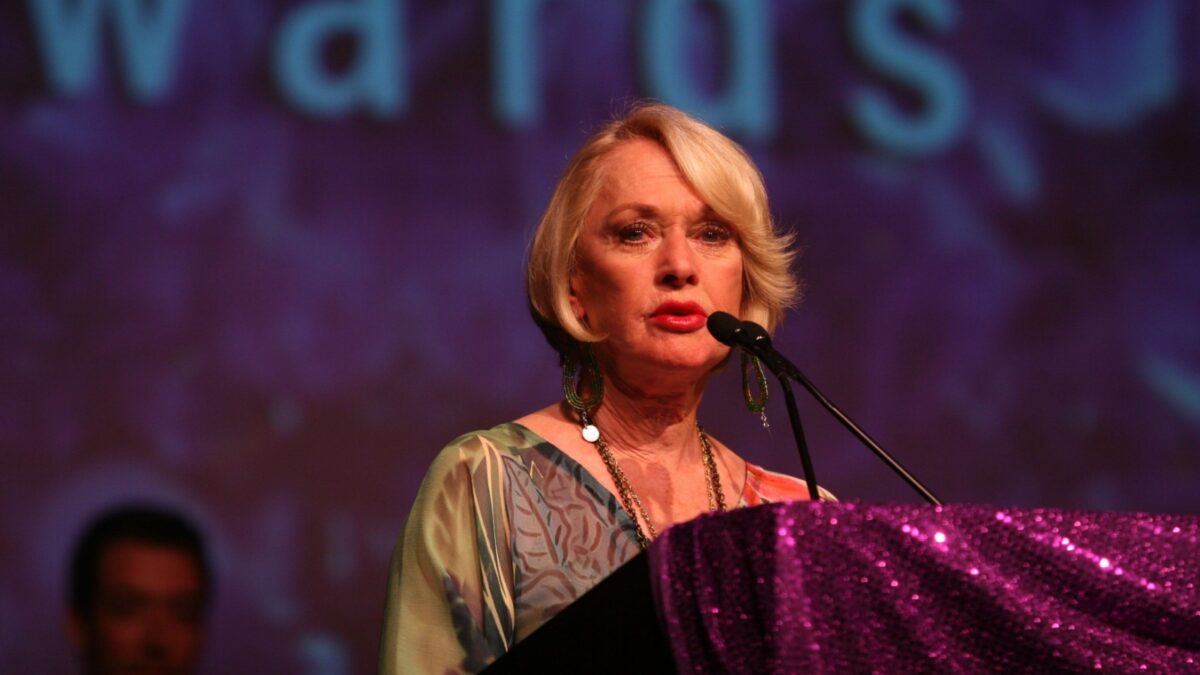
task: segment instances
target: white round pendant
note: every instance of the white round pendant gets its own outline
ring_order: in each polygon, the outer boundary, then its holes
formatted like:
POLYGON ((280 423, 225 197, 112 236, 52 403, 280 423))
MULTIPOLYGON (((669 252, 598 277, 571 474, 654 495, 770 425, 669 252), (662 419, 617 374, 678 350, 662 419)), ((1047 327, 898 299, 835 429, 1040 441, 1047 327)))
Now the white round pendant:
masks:
POLYGON ((590 424, 582 427, 582 436, 584 440, 590 443, 594 443, 599 439, 600 435, 598 428, 594 425, 590 424))

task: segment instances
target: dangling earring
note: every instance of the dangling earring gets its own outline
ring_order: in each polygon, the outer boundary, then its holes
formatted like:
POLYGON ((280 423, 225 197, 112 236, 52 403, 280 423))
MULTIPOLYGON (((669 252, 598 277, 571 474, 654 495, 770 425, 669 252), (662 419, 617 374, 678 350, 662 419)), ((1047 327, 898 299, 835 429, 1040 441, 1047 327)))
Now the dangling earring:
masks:
POLYGON ((583 426, 582 435, 587 442, 594 443, 599 437, 598 428, 591 422, 589 412, 601 404, 604 394, 604 385, 603 376, 591 346, 585 343, 577 350, 578 360, 569 356, 564 356, 562 360, 564 397, 567 403, 580 414, 583 426), (580 393, 585 378, 590 378, 591 397, 585 400, 580 393))
POLYGON ((743 392, 748 409, 753 413, 758 413, 761 418, 763 427, 769 430, 769 425, 765 411, 769 396, 767 381, 761 362, 757 357, 750 356, 746 351, 741 350, 741 369, 743 392), (750 376, 750 364, 752 360, 760 396, 755 398, 751 385, 750 376))

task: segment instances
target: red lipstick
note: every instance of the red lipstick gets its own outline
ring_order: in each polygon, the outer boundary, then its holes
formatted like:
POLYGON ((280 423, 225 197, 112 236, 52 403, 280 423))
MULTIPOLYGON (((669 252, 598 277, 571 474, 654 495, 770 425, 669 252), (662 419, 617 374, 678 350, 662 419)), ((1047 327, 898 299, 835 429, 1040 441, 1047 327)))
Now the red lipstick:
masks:
POLYGON ((703 308, 695 302, 668 301, 661 304, 651 312, 650 317, 653 322, 660 327, 674 332, 690 332, 698 330, 705 326, 707 315, 703 308))

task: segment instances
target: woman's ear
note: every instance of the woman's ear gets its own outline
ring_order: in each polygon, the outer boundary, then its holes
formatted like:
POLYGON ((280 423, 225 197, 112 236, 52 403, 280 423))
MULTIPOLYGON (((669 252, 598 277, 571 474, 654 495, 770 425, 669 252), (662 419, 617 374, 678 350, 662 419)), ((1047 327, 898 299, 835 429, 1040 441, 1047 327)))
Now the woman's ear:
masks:
POLYGON ((586 310, 579 295, 576 291, 577 272, 572 271, 569 276, 568 285, 568 292, 571 309, 575 318, 586 325, 585 321, 586 317, 586 310))

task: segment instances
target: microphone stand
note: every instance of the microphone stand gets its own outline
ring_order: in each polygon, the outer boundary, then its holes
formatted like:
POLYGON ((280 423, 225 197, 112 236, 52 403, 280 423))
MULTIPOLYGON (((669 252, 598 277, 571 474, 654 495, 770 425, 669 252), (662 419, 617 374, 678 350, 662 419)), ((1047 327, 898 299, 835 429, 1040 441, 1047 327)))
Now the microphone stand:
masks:
MULTIPOLYGON (((940 506, 942 502, 877 443, 847 415, 827 398, 796 366, 771 347, 769 338, 764 330, 754 324, 747 324, 755 329, 752 338, 754 347, 751 351, 763 361, 775 373, 782 383, 786 379, 792 379, 799 383, 852 434, 907 483, 924 499, 931 505, 940 506)), ((801 451, 803 459, 807 459, 807 448, 801 451)), ((790 391, 785 385, 785 398, 790 396, 790 391)), ((806 462, 805 467, 806 474, 809 470, 806 462)), ((798 415, 793 423, 797 424, 798 415)), ((788 414, 795 414, 790 409, 788 414)), ((789 399, 789 406, 793 405, 789 399)))
POLYGON ((848 416, 833 403, 798 369, 792 365, 790 377, 801 384, 826 409, 848 430, 890 468, 906 482, 923 498, 931 505, 939 506, 943 503, 877 443, 848 416))
POLYGON ((788 379, 776 373, 777 378, 784 395, 792 430, 801 460, 810 500, 815 502, 820 500, 819 491, 811 458, 805 437, 795 398, 788 379))
POLYGON ((805 387, 813 397, 862 443, 931 505, 939 506, 943 503, 834 404, 791 362, 772 346, 770 336, 764 328, 753 322, 740 320, 725 312, 717 311, 709 315, 706 326, 715 339, 724 344, 743 348, 763 362, 777 377, 783 389, 795 438, 802 462, 811 499, 817 500, 819 496, 811 461, 794 398, 788 380, 795 380, 805 387))

